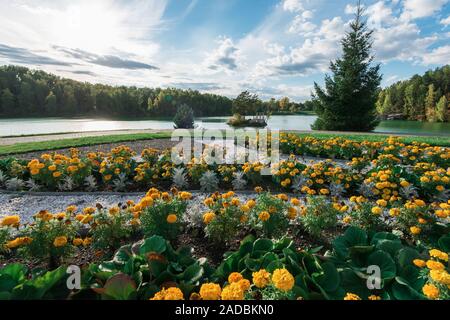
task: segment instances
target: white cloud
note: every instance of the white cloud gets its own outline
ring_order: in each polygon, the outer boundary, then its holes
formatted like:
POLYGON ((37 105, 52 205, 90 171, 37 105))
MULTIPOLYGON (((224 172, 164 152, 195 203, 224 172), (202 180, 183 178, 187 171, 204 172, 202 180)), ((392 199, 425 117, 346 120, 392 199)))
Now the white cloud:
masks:
POLYGON ((235 71, 238 67, 238 62, 239 50, 231 39, 225 37, 217 40, 218 46, 214 51, 210 53, 205 61, 205 65, 212 70, 227 71, 235 71))
POLYGON ((300 11, 303 10, 303 5, 301 0, 284 0, 283 5, 283 9, 287 11, 294 12, 300 11))
POLYGON ((403 12, 401 16, 402 20, 409 20, 431 16, 440 10, 443 6, 449 2, 449 0, 404 0, 403 5, 403 12))
POLYGON ((357 6, 349 4, 347 4, 345 8, 345 12, 346 14, 351 15, 355 14, 357 11, 357 6))
POLYGON ((307 34, 312 31, 316 28, 315 24, 309 21, 313 16, 313 12, 309 10, 304 10, 301 14, 297 14, 292 22, 289 27, 288 32, 290 33, 303 34, 307 34))
POLYGON ((448 64, 450 60, 450 45, 446 45, 434 49, 423 57, 423 63, 427 65, 434 64, 439 65, 448 64))
POLYGON ((450 14, 447 18, 440 20, 440 24, 444 25, 445 26, 449 26, 450 24, 450 14))

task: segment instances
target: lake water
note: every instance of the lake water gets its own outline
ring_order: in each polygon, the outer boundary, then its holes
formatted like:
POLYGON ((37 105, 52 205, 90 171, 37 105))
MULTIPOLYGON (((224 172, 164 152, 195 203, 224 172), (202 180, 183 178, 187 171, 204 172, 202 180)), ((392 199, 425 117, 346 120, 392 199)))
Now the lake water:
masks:
MULTIPOLYGON (((161 120, 157 119, 153 120, 115 120, 56 118, 33 118, 31 119, 0 119, 0 136, 40 134, 71 132, 103 131, 133 129, 173 129, 173 122, 169 120, 161 120)), ((450 136, 450 123, 433 123, 410 121, 384 121, 376 128, 375 132, 381 133, 431 135, 450 136)), ((288 116, 272 116, 269 121, 268 127, 272 129, 295 130, 311 130, 310 127, 315 120, 317 116, 299 115, 290 115, 288 116)), ((207 129, 225 129, 230 128, 226 123, 228 117, 214 117, 210 118, 200 118, 196 120, 196 124, 200 127, 207 129)))

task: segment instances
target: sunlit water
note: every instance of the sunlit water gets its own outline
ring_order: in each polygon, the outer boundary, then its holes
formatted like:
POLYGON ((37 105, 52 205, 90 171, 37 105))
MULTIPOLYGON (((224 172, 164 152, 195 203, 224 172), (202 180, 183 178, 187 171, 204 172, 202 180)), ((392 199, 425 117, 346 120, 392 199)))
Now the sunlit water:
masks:
MULTIPOLYGON (((158 119, 152 120, 111 120, 89 119, 54 118, 36 118, 32 119, 0 119, 0 136, 9 136, 39 134, 74 132, 103 131, 134 129, 154 129, 158 130, 165 129, 173 129, 173 122, 169 120, 162 120, 158 119)), ((433 123, 410 121, 382 121, 374 132, 398 134, 410 134, 450 136, 450 123, 433 123)), ((317 116, 299 115, 291 115, 289 116, 272 116, 268 123, 268 127, 272 129, 293 130, 304 130, 309 131, 317 116)), ((195 123, 200 127, 207 129, 225 129, 230 128, 226 123, 228 117, 198 118, 195 123)))

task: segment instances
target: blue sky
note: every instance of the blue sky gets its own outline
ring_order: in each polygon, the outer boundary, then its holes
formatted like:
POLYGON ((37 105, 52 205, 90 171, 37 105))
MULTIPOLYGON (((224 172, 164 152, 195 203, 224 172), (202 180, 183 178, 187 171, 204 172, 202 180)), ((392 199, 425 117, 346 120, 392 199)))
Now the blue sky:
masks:
MULTIPOLYGON (((314 82, 322 83, 330 61, 340 55, 340 41, 353 15, 356 0, 109 0, 40 0, 0 0, 0 22, 0 64, 17 64, 45 70, 62 76, 84 81, 121 85, 189 88, 233 97, 243 90, 250 90, 264 98, 288 96, 297 101, 308 99, 314 82)), ((374 52, 377 62, 382 63, 383 86, 450 62, 450 0, 365 0, 366 18, 370 27, 374 29, 374 52)))

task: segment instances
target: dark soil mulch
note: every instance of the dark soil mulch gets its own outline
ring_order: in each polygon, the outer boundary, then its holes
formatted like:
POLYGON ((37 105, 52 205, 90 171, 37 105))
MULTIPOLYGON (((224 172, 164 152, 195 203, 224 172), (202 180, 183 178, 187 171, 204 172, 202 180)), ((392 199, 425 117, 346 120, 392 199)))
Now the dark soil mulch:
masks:
MULTIPOLYGON (((206 258, 211 266, 216 267, 222 262, 226 252, 239 250, 241 240, 251 233, 247 230, 242 230, 237 237, 225 246, 218 246, 206 238, 202 230, 191 229, 179 235, 177 239, 173 243, 174 248, 185 247, 189 247, 193 248, 193 256, 196 258, 206 258)), ((299 250, 307 250, 322 246, 323 247, 317 254, 322 254, 331 249, 331 240, 342 234, 343 230, 340 226, 330 229, 324 230, 319 238, 315 238, 310 235, 299 226, 295 226, 288 231, 288 236, 293 239, 295 246, 299 250)), ((82 266, 91 263, 99 263, 103 261, 112 259, 113 251, 104 251, 96 250, 91 247, 84 248, 80 246, 76 255, 62 262, 66 265, 75 265, 82 266)), ((26 265, 30 270, 36 268, 49 268, 48 263, 8 255, 0 261, 0 268, 11 263, 21 263, 26 265)), ((142 239, 142 235, 136 235, 127 241, 123 241, 122 245, 129 243, 133 243, 142 239)))
MULTIPOLYGON (((115 143, 102 144, 89 146, 77 147, 78 150, 80 150, 81 154, 86 154, 90 152, 104 152, 106 153, 110 151, 114 148, 123 145, 127 145, 139 155, 143 149, 152 148, 160 150, 170 149, 180 142, 172 141, 169 139, 153 139, 151 140, 144 140, 115 143)), ((29 160, 40 157, 43 153, 51 153, 55 152, 66 155, 70 155, 70 148, 64 148, 62 149, 46 151, 40 151, 4 156, 5 157, 12 157, 20 159, 29 160)))

